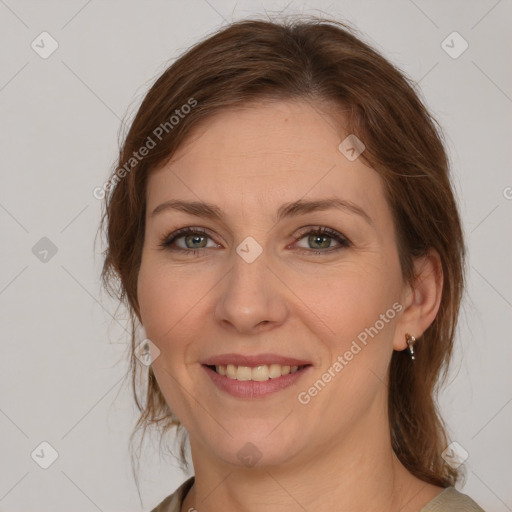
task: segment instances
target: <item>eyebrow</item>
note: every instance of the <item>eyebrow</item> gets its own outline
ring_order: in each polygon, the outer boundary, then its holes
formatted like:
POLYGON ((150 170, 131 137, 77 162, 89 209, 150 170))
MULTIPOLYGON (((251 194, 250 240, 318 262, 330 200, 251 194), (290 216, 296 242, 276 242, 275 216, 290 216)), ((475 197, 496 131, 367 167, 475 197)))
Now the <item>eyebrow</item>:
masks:
MULTIPOLYGON (((309 200, 299 200, 289 203, 283 204, 278 210, 276 218, 276 223, 285 218, 294 217, 317 211, 324 211, 330 209, 337 209, 361 216, 369 225, 374 226, 372 218, 360 207, 350 201, 344 200, 337 198, 325 198, 327 199, 309 200)), ((152 217, 165 211, 174 210, 183 212, 192 215, 216 220, 223 221, 224 215, 221 209, 212 204, 198 201, 168 200, 155 208, 151 214, 152 217)))

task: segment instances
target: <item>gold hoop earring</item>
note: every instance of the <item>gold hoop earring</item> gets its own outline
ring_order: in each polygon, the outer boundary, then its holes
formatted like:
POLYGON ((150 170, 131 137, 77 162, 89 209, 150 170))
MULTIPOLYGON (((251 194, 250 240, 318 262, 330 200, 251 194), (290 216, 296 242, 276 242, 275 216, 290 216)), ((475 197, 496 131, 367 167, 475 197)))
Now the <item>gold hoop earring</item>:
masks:
POLYGON ((414 345, 416 341, 416 338, 412 335, 408 333, 406 333, 405 337, 409 349, 409 353, 411 358, 411 360, 415 360, 414 349, 414 345))

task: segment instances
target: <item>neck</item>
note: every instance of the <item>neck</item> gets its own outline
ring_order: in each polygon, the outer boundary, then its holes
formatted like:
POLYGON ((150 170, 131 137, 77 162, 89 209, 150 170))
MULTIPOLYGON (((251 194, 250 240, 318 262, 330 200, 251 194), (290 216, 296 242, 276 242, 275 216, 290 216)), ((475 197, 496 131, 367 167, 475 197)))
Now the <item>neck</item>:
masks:
POLYGON ((336 435, 337 442, 330 439, 307 453, 303 451, 282 465, 257 466, 250 468, 228 465, 204 450, 203 446, 190 437, 196 480, 183 505, 182 512, 193 508, 201 512, 211 512, 221 510, 236 510, 242 512, 287 512, 291 510, 314 510, 320 512, 336 510, 364 510, 368 512, 389 512, 399 510, 403 512, 417 512, 443 489, 421 481, 406 470, 392 451, 386 413, 381 415, 382 421, 376 421, 375 414, 370 414, 347 433, 336 435))

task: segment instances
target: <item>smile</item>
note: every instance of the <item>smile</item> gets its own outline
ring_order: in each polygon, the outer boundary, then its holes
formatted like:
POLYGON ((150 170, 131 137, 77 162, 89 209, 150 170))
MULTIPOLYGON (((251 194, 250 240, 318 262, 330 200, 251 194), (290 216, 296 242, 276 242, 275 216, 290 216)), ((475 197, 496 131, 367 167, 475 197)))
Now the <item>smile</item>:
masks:
POLYGON ((218 374, 233 380, 244 381, 256 381, 260 382, 278 378, 282 376, 295 373, 306 366, 291 366, 274 363, 269 365, 264 364, 254 367, 234 365, 235 364, 209 366, 210 368, 215 370, 218 374))
POLYGON ((266 364, 253 367, 243 366, 239 366, 231 364, 225 365, 205 365, 201 365, 214 385, 221 391, 237 398, 248 399, 264 398, 283 390, 291 386, 299 380, 313 365, 294 366, 275 364, 266 364))

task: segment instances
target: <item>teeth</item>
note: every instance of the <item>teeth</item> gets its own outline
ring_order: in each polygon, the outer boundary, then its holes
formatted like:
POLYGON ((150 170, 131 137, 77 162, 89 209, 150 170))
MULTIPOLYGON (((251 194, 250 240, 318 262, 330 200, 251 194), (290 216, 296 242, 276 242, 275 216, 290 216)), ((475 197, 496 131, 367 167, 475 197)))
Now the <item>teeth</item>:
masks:
POLYGON ((299 366, 291 366, 277 364, 263 365, 255 367, 239 366, 229 364, 227 365, 219 365, 215 366, 216 372, 233 380, 246 381, 264 381, 277 378, 288 374, 297 372, 299 370, 299 366))
POLYGON ((229 378, 237 380, 237 367, 231 364, 228 364, 226 370, 226 376, 229 378))

